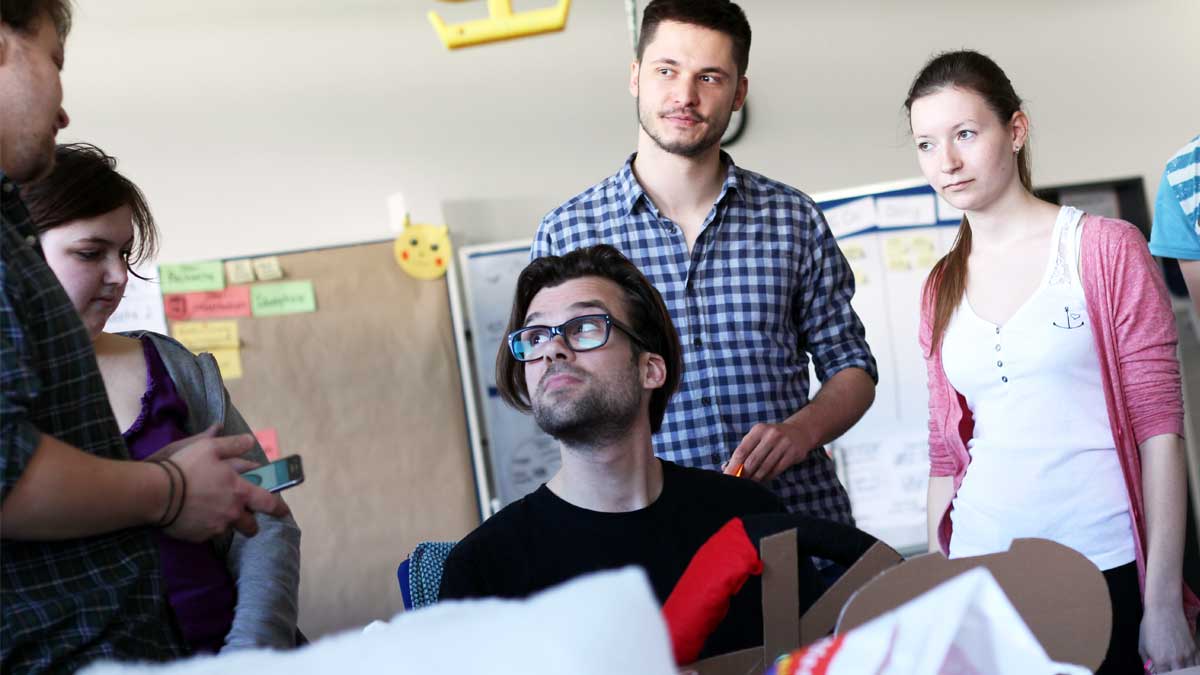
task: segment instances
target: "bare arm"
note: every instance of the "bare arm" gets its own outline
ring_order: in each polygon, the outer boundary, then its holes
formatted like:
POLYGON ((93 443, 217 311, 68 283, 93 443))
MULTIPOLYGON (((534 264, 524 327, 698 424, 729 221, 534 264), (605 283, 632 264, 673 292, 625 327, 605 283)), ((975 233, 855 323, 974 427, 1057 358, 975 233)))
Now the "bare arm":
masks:
POLYGON ((152 464, 120 461, 93 456, 46 434, 42 434, 36 450, 24 472, 0 508, 0 527, 4 539, 27 540, 56 540, 89 536, 157 522, 167 508, 168 478, 163 469, 152 464))
POLYGON ((177 485, 178 493, 172 496, 167 471, 150 463, 97 458, 43 433, 34 454, 0 507, 0 528, 4 538, 47 541, 97 535, 125 528, 158 523, 170 502, 181 510, 173 525, 165 531, 172 537, 201 542, 223 533, 231 526, 250 536, 258 530, 252 511, 281 516, 289 512, 282 499, 240 478, 236 473, 256 465, 237 458, 254 443, 250 435, 215 438, 216 427, 168 445, 154 457, 171 457, 187 480, 186 499, 181 505, 183 486, 177 485))
POLYGON ((876 384, 864 369, 852 367, 840 371, 824 382, 814 398, 803 408, 788 418, 787 422, 810 430, 814 437, 811 448, 822 446, 838 438, 860 420, 874 401, 876 384))
POLYGON ((1191 298, 1196 315, 1200 316, 1200 260, 1179 260, 1179 265, 1191 298))
POLYGON ((805 406, 781 423, 757 423, 744 438, 734 452, 726 467, 726 473, 735 474, 739 467, 743 467, 743 476, 760 481, 772 480, 785 470, 807 458, 809 452, 840 437, 860 419, 873 402, 875 395, 875 383, 869 374, 861 368, 849 367, 839 371, 823 383, 816 396, 805 406))
POLYGON ((953 498, 953 476, 932 476, 929 480, 927 492, 927 513, 928 549, 930 553, 941 552, 938 534, 939 527, 942 519, 953 498))
POLYGON ((1139 446, 1142 463, 1142 482, 1146 524, 1146 574, 1141 642, 1143 655, 1154 661, 1158 673, 1200 663, 1196 646, 1183 615, 1182 588, 1182 567, 1187 500, 1186 493, 1186 461, 1181 437, 1171 434, 1161 434, 1147 439, 1139 446))

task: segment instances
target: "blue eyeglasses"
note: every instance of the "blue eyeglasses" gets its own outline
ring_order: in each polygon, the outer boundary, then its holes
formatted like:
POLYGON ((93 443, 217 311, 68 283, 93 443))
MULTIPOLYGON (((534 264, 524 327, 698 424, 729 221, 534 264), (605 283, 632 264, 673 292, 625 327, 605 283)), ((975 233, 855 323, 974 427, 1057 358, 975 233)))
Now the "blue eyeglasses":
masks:
POLYGON ((544 357, 555 336, 562 336, 566 345, 574 352, 585 352, 600 348, 606 344, 611 334, 611 328, 615 325, 646 351, 651 349, 627 327, 607 314, 593 314, 573 318, 557 326, 547 326, 541 325, 527 326, 512 332, 507 337, 507 344, 514 357, 521 362, 534 361, 544 357))

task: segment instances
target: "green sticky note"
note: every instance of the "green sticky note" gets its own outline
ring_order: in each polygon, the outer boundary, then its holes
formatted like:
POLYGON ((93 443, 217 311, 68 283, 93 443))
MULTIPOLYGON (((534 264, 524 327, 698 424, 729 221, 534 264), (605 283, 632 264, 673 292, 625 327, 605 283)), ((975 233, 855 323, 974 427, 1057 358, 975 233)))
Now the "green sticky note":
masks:
POLYGON ((158 267, 162 293, 165 294, 223 290, 225 288, 224 267, 220 261, 179 264, 163 264, 158 267))
POLYGON ((251 287, 251 307, 254 316, 272 316, 288 314, 314 312, 316 308, 314 288, 312 281, 289 281, 279 283, 257 284, 251 287))

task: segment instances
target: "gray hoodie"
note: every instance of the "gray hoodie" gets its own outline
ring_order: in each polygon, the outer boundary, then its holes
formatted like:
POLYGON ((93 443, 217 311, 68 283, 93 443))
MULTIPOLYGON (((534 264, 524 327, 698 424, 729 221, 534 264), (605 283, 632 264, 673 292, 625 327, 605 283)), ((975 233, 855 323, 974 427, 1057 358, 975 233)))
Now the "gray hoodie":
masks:
MULTIPOLYGON (((257 513, 259 533, 250 539, 238 533, 222 538, 216 544, 236 582, 237 600, 232 626, 225 639, 223 650, 260 647, 286 648, 294 646, 297 623, 301 531, 290 514, 282 519, 257 513)), ((197 434, 215 423, 221 425, 221 436, 251 433, 250 428, 232 403, 222 381, 216 361, 210 353, 195 355, 174 339, 150 331, 134 331, 121 334, 136 339, 148 336, 160 355, 176 388, 189 409, 188 434, 197 434)), ((263 464, 268 460, 258 442, 244 457, 263 464)))

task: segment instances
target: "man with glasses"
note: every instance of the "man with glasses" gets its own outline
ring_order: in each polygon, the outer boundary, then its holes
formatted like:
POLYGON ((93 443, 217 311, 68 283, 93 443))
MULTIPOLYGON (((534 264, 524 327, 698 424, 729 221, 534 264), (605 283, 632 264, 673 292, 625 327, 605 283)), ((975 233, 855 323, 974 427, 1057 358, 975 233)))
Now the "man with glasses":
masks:
MULTIPOLYGON (((533 261, 519 276, 506 340, 497 357, 497 387, 507 403, 533 415, 539 427, 558 440, 563 464, 550 481, 487 520, 455 547, 445 565, 440 598, 521 597, 584 573, 630 565, 644 567, 660 602, 666 599, 698 548, 731 518, 763 513, 783 513, 782 503, 760 484, 657 459, 650 439, 660 429, 669 398, 679 382, 682 365, 679 340, 661 296, 632 263, 612 246, 599 245, 533 261)), ((725 620, 705 645, 706 655, 761 644, 760 588, 752 581, 735 597, 725 620)))

